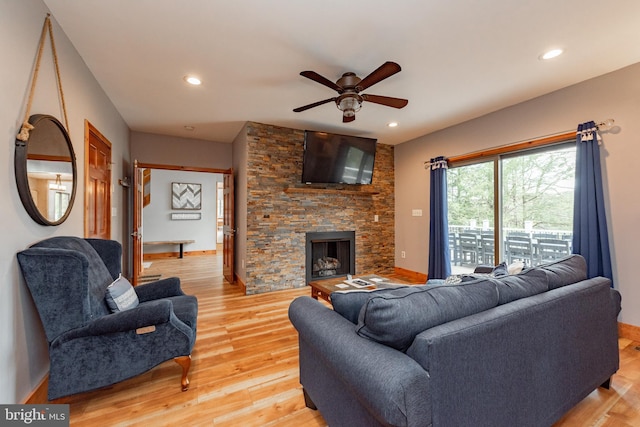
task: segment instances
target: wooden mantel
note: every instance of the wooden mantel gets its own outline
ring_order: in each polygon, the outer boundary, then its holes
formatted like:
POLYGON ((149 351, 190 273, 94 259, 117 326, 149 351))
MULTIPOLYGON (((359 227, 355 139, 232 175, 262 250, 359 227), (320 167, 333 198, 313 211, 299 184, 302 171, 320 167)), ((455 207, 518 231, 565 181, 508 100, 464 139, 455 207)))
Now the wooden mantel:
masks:
POLYGON ((284 190, 285 193, 304 193, 327 194, 337 194, 353 196, 370 196, 379 194, 379 191, 363 190, 355 190, 332 188, 305 187, 286 187, 284 190))

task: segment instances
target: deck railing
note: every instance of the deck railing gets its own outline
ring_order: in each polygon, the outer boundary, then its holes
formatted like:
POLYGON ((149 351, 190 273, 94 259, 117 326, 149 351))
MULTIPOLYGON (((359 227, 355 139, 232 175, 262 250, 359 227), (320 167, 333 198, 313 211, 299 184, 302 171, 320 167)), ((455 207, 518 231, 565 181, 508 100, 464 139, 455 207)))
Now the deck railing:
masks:
POLYGON ((509 264, 518 261, 524 262, 526 266, 533 266, 559 259, 571 254, 572 231, 563 230, 533 229, 524 229, 506 228, 502 230, 500 244, 496 246, 494 229, 489 227, 484 228, 452 225, 449 229, 449 246, 452 267, 458 266, 463 267, 465 271, 470 267, 480 264, 495 265, 497 260, 505 261, 509 264))

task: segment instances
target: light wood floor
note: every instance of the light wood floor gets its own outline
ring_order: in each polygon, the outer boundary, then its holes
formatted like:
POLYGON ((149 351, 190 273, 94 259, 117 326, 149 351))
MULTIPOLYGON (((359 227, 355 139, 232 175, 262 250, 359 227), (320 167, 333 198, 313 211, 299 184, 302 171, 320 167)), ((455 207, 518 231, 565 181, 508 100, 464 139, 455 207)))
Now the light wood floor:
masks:
MULTIPOLYGON (((197 295, 199 303, 198 330, 190 376, 191 386, 187 392, 180 392, 180 367, 172 361, 165 362, 147 373, 105 389, 73 396, 60 403, 70 403, 71 426, 276 426, 293 427, 326 425, 320 413, 305 407, 298 375, 297 333, 288 320, 287 311, 290 302, 297 296, 310 294, 309 288, 248 296, 242 295, 237 287, 222 280, 220 256, 188 256, 182 259, 155 260, 144 273, 181 276, 184 292, 197 295)), ((639 343, 620 339, 621 368, 613 378, 611 390, 597 389, 558 422, 554 427, 615 426, 640 426, 640 352, 636 347, 639 343)))

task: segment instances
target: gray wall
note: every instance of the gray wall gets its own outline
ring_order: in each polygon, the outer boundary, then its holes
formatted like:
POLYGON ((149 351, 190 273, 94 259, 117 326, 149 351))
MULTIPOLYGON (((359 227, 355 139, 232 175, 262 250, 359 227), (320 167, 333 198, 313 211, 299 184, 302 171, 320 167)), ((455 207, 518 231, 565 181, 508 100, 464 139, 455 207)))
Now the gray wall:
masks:
POLYGON ((637 139, 640 134, 640 63, 502 110, 471 121, 436 132, 396 146, 395 159, 396 183, 396 266, 424 273, 428 270, 429 208, 429 174, 422 163, 437 155, 454 156, 576 129, 578 124, 590 120, 596 121, 613 118, 618 128, 614 132, 602 133, 603 143, 601 147, 605 198, 615 285, 622 293, 623 305, 620 322, 640 326, 640 289, 637 285, 636 256, 640 233, 638 222, 640 215, 640 202, 634 189, 635 183, 640 182, 640 169, 635 163, 640 157, 640 146, 637 139), (411 209, 423 209, 424 217, 411 217, 411 209), (406 251, 406 259, 400 257, 400 251, 406 251))
MULTIPOLYGON (((78 183, 77 197, 70 215, 65 223, 56 227, 47 227, 36 224, 27 214, 20 201, 16 188, 13 165, 15 136, 23 119, 40 34, 48 8, 39 0, 2 0, 0 4, 0 103, 0 132, 2 136, 0 186, 3 190, 3 203, 0 209, 0 234, 3 238, 0 247, 0 280, 3 290, 0 302, 0 403, 20 403, 39 383, 48 371, 48 347, 40 321, 19 269, 15 254, 36 241, 56 235, 83 235, 84 151, 84 120, 88 120, 112 143, 113 179, 112 207, 115 214, 112 218, 112 238, 121 241, 126 234, 127 192, 117 184, 118 179, 128 174, 129 158, 129 129, 56 22, 52 20, 69 122, 69 130, 77 161, 78 183)), ((56 85, 50 47, 47 42, 44 52, 31 113, 50 114, 63 121, 56 85)))
POLYGON ((131 132, 131 159, 144 163, 179 166, 208 168, 225 170, 230 168, 232 163, 232 144, 221 143, 154 134, 138 132, 131 132))

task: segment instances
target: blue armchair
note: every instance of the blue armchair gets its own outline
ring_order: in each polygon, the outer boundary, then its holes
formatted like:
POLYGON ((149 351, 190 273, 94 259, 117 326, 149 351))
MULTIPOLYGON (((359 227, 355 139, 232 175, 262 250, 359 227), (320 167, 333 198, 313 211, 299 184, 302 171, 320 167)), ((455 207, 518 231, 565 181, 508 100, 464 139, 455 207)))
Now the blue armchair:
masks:
POLYGON ((140 305, 132 309, 111 313, 105 298, 106 289, 120 275, 122 249, 120 243, 111 240, 87 239, 66 236, 46 239, 17 254, 18 261, 42 322, 49 345, 50 368, 48 396, 50 400, 111 385, 140 374, 165 361, 173 358, 182 368, 182 391, 188 390, 188 376, 191 360, 190 355, 195 342, 198 304, 197 299, 182 292, 179 278, 173 277, 134 287, 140 305))

